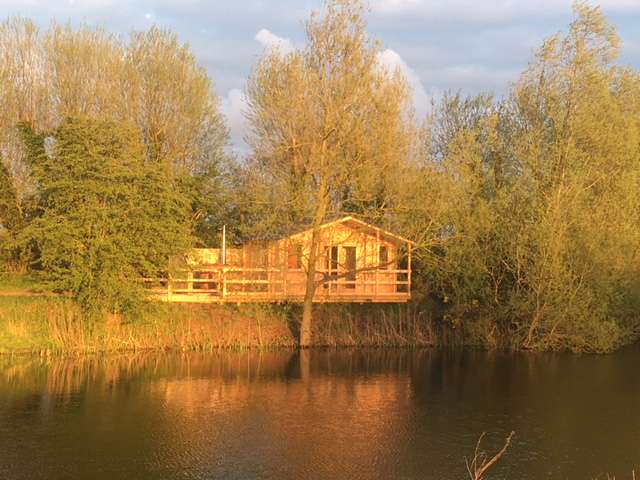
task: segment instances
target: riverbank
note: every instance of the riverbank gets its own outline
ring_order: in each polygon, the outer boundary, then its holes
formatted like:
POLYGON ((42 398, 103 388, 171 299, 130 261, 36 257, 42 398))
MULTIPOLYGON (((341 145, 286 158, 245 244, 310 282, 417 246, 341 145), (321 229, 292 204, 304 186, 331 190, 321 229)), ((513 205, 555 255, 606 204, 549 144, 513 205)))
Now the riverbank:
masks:
MULTIPOLYGON (((206 305, 149 303, 135 316, 110 315, 103 318, 88 319, 71 299, 53 296, 28 294, 21 296, 0 296, 0 353, 7 354, 35 353, 40 354, 143 351, 207 351, 216 349, 293 348, 297 346, 297 320, 300 314, 298 306, 290 305, 243 304, 239 305, 206 305)), ((435 344, 430 322, 405 306, 390 306, 383 308, 333 306, 318 306, 314 337, 316 345, 321 347, 427 346, 435 344)))
MULTIPOLYGON (((175 351, 209 351, 217 349, 297 348, 299 335, 298 327, 302 312, 299 304, 230 304, 218 305, 147 303, 134 315, 112 315, 89 319, 72 299, 52 293, 36 275, 0 275, 0 354, 75 354, 100 352, 175 351)), ((445 314, 436 303, 423 298, 421 302, 402 304, 319 304, 314 307, 313 340, 316 347, 399 347, 446 346, 516 350, 523 349, 524 333, 520 331, 500 331, 496 327, 500 322, 491 310, 456 315, 451 311, 445 314)), ((565 351, 597 353, 610 353, 625 344, 617 344, 607 349, 580 348, 561 344, 527 349, 537 351, 565 351)))
POLYGON ((114 352, 156 350, 209 350, 219 348, 290 347, 296 345, 288 329, 285 321, 261 309, 204 308, 200 306, 163 305, 149 304, 135 316, 110 315, 98 318, 87 318, 73 301, 65 298, 38 296, 0 296, 0 353, 37 353, 41 354, 114 352))

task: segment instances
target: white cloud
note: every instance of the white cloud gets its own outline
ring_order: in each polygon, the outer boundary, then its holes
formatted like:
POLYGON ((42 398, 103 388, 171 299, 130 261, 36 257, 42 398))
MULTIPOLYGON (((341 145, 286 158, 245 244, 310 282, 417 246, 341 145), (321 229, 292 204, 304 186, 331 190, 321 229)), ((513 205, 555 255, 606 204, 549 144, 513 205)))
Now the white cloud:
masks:
POLYGON ((294 50, 294 47, 290 39, 281 37, 275 34, 268 30, 263 28, 255 35, 255 40, 256 40, 267 49, 278 49, 281 53, 286 55, 294 50))
MULTIPOLYGON (((228 91, 227 95, 221 98, 221 110, 227 121, 227 125, 230 131, 231 143, 236 150, 241 153, 246 153, 249 149, 244 139, 248 127, 248 123, 245 115, 248 105, 247 98, 244 92, 238 88, 233 88, 228 91)), ((294 50, 294 46, 290 40, 276 35, 266 29, 262 29, 253 37, 266 49, 276 49, 281 53, 286 54, 294 50)))
POLYGON ((246 96, 244 92, 238 88, 234 88, 229 91, 226 96, 221 98, 221 110, 227 121, 227 125, 229 129, 232 145, 238 150, 242 152, 247 151, 248 147, 244 140, 247 127, 247 121, 245 115, 248 106, 246 96))
POLYGON ((435 92, 428 94, 419 76, 402 58, 398 53, 391 49, 387 49, 378 53, 377 59, 379 64, 391 71, 400 70, 406 79, 412 89, 414 105, 418 118, 424 117, 428 111, 431 103, 431 98, 435 92))

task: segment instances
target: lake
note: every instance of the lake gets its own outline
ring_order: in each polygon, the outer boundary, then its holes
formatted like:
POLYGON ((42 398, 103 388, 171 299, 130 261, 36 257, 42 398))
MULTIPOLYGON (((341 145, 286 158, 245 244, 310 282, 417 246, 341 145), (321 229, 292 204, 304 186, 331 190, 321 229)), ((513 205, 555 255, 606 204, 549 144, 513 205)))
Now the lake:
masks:
POLYGON ((606 472, 624 480, 640 469, 640 349, 631 349, 607 356, 423 350, 335 350, 194 354, 149 354, 52 359, 36 357, 0 357, 0 479, 28 479, 468 479, 464 459, 472 456, 479 436, 486 431, 482 446, 490 453, 500 448, 511 429, 516 432, 512 447, 487 479, 579 479, 606 478, 606 472))

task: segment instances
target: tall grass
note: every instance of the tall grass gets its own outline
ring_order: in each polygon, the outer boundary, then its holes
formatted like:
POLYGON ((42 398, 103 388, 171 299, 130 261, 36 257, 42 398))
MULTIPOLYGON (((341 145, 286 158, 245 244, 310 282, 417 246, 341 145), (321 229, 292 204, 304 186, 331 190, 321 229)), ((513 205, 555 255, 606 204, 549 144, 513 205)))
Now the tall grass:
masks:
POLYGON ((314 344, 322 346, 406 347, 411 346, 431 346, 438 343, 438 333, 430 314, 410 304, 398 305, 325 305, 318 308, 314 330, 314 344))
MULTIPOLYGON (((222 348, 232 349, 296 347, 298 335, 297 328, 300 315, 298 306, 254 304, 235 306, 158 304, 150 302, 136 315, 121 316, 87 317, 80 307, 68 297, 0 297, 0 353, 26 352, 46 354, 159 350, 198 351, 222 348)), ((439 343, 439 333, 428 314, 411 305, 321 305, 316 307, 314 329, 314 344, 325 347, 354 346, 372 347, 401 346, 425 346, 439 343)))
POLYGON ((209 350, 218 348, 293 347, 295 342, 285 318, 268 309, 224 306, 150 304, 136 316, 125 316, 111 315, 95 318, 87 317, 76 303, 69 299, 54 297, 0 297, 0 353, 76 353, 158 350, 209 350))

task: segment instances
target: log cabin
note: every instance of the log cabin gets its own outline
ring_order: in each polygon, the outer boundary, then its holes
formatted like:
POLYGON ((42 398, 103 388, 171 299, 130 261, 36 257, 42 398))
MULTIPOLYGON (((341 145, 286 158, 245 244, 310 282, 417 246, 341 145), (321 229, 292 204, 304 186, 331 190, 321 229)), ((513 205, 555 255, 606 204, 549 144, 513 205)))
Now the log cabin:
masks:
MULTIPOLYGON (((164 301, 198 303, 249 302, 302 302, 305 290, 312 231, 308 229, 279 239, 266 241, 250 241, 238 248, 216 248, 195 249, 178 262, 182 267, 172 269, 173 274, 158 287, 153 289, 154 295, 164 301)), ((347 216, 320 226, 320 246, 317 259, 315 278, 317 286, 313 302, 358 303, 405 303, 411 298, 411 257, 413 242, 398 235, 350 216, 347 216)))

